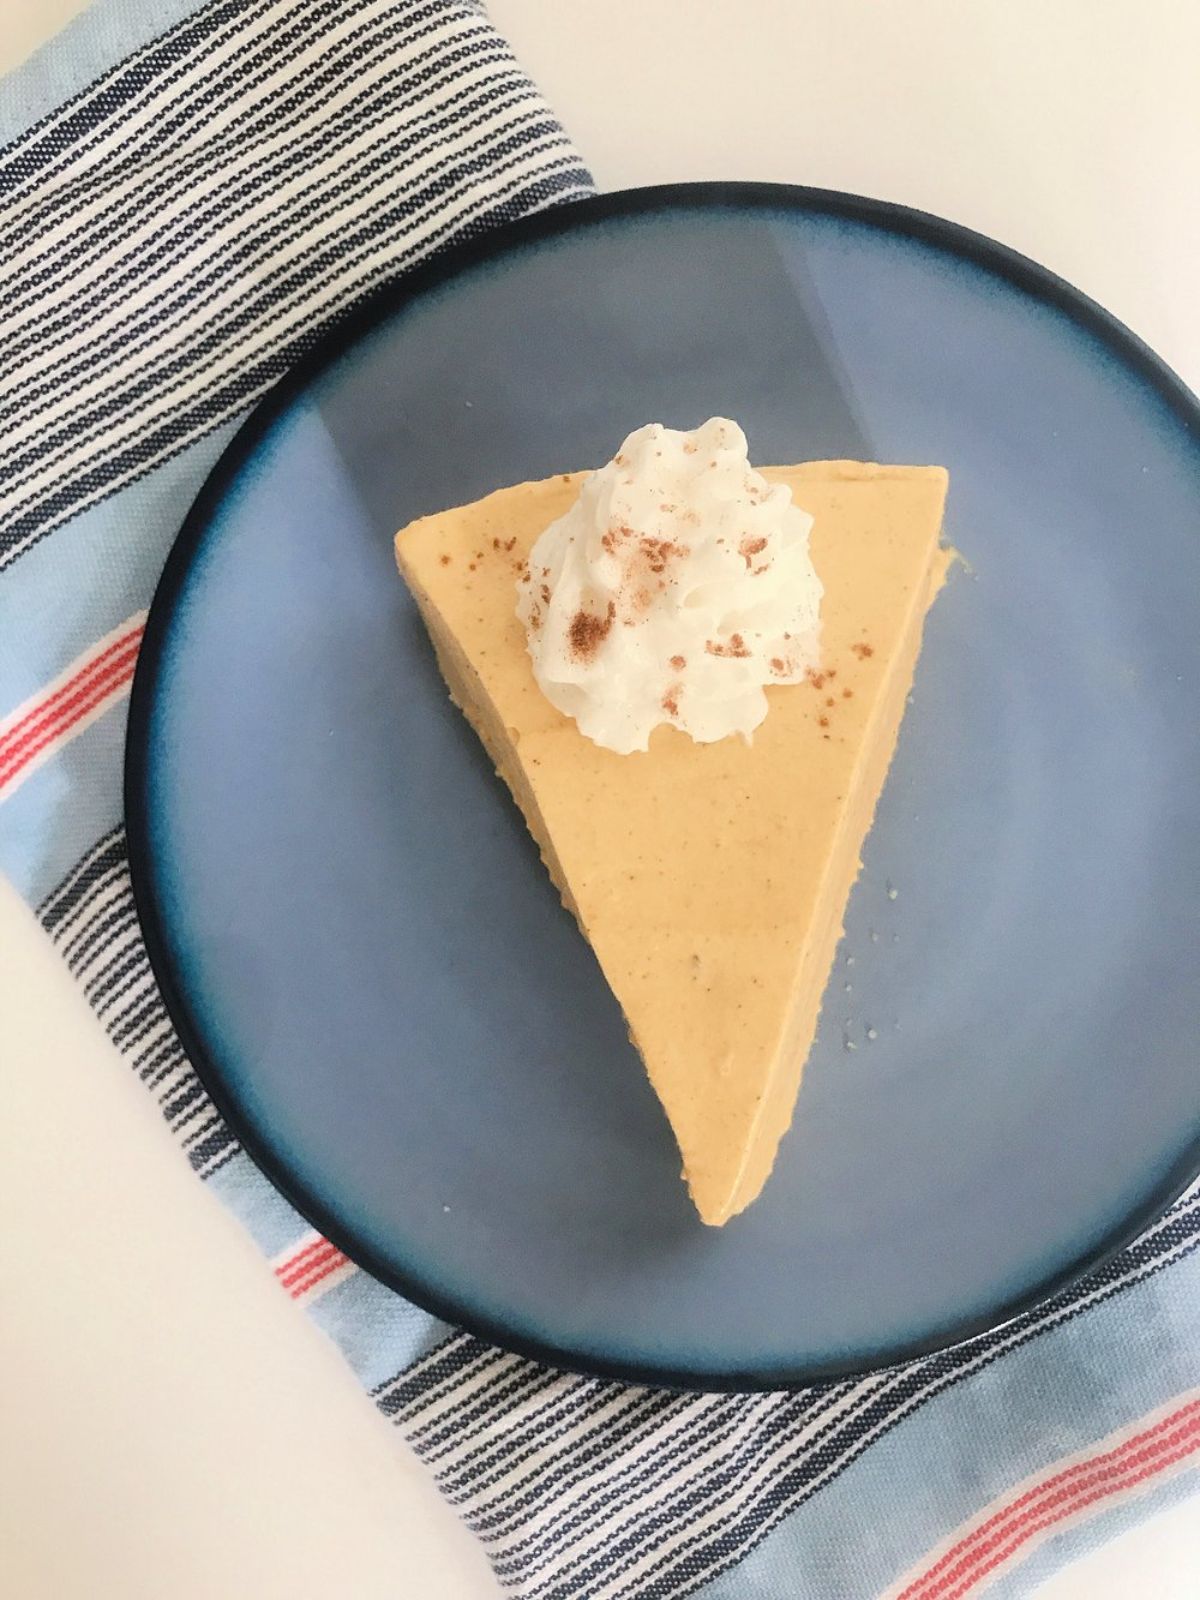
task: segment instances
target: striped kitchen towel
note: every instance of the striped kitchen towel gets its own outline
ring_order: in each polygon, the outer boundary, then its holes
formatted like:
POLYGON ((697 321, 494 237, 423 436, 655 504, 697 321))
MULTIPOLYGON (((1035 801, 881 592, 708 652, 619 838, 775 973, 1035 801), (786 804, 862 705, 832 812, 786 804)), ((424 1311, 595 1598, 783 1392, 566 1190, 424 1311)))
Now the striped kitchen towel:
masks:
POLYGON ((0 90, 0 864, 24 893, 199 1174, 256 1237, 282 1286, 338 1343, 377 1405, 406 1435, 487 1548, 502 1586, 527 1600, 663 1600, 699 1593, 716 1600, 954 1600, 967 1594, 1020 1595, 1072 1552, 1195 1487, 1200 1445, 1200 1196, 1188 1197, 1093 1278, 988 1336, 903 1368, 796 1394, 692 1396, 634 1388, 554 1372, 441 1325, 371 1280, 303 1222, 254 1168, 206 1097, 165 1017, 136 927, 120 814, 125 702, 153 585, 188 504, 245 412, 325 324, 375 284, 473 231, 589 192, 589 174, 478 3, 455 0, 100 0, 0 90))

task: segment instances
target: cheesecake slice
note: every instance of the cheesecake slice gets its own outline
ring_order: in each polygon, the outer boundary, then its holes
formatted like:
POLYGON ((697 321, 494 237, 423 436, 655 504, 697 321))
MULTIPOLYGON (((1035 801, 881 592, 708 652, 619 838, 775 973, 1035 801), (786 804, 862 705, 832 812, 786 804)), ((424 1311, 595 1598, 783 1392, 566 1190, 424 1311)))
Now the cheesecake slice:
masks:
POLYGON ((754 1201, 766 1181, 792 1114, 863 845, 896 743, 930 605, 944 580, 950 556, 938 544, 948 477, 942 469, 834 461, 763 470, 766 479, 790 486, 795 504, 812 515, 811 556, 823 586, 819 663, 802 683, 767 687, 769 712, 749 743, 738 736, 700 744, 671 725, 656 728, 645 753, 617 754, 592 742, 539 689, 516 608, 516 580, 539 534, 576 501, 584 473, 526 483, 409 525, 396 538, 396 557, 428 628, 451 695, 478 734, 521 810, 555 884, 595 952, 677 1139, 692 1200, 705 1223, 719 1225, 754 1201))

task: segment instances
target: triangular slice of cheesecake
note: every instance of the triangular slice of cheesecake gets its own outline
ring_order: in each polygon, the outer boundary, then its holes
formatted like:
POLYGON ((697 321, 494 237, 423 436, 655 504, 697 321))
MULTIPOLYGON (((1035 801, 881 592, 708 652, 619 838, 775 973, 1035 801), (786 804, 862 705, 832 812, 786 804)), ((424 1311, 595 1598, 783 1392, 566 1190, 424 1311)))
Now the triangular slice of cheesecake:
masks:
POLYGON ((516 605, 516 578, 539 535, 577 500, 584 473, 523 484, 412 524, 396 537, 397 560, 425 619, 452 697, 474 727, 524 815, 555 883, 596 953, 676 1136, 692 1198, 704 1222, 720 1225, 759 1195, 791 1117, 862 848, 894 749, 929 607, 943 582, 949 557, 938 545, 948 476, 942 469, 834 461, 763 470, 766 479, 790 486, 795 504, 812 515, 811 556, 823 586, 819 662, 803 683, 767 687, 768 714, 749 742, 737 736, 700 744, 670 725, 655 729, 647 751, 624 755, 597 745, 547 699, 536 681, 516 605))

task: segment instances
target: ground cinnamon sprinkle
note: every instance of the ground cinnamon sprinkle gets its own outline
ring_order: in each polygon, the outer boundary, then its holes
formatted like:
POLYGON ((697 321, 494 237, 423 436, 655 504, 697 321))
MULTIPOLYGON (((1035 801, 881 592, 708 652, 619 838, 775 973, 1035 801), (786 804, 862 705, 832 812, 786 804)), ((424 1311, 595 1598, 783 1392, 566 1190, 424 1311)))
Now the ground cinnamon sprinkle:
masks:
POLYGON ((506 552, 511 552, 515 546, 516 542, 516 538, 515 536, 505 541, 503 547, 506 552))
POLYGON ((684 656, 678 654, 671 657, 669 664, 676 670, 683 670, 686 665, 686 660, 684 656))
POLYGON ((739 546, 739 551, 745 561, 747 568, 752 567, 752 558, 767 548, 767 540, 763 537, 755 539, 744 538, 739 546))
POLYGON ((835 705, 835 701, 833 697, 827 697, 825 703, 827 707, 832 707, 835 705))
POLYGON ((678 716, 678 686, 666 691, 661 702, 662 707, 670 716, 678 716))
POLYGON ((853 653, 861 659, 864 660, 873 656, 874 652, 872 646, 864 642, 860 642, 851 646, 853 653))
POLYGON ((572 652, 578 659, 587 660, 594 656, 599 647, 610 631, 615 614, 615 605, 609 601, 607 613, 603 618, 588 613, 581 609, 572 620, 568 632, 568 639, 572 652))
POLYGON ((829 725, 829 718, 823 715, 818 719, 819 725, 823 728, 827 728, 829 725))
POLYGON ((651 572, 656 574, 664 572, 669 558, 685 553, 682 547, 667 539, 661 539, 650 536, 643 536, 639 541, 640 550, 647 560, 651 572))
POLYGON ((548 585, 542 583, 540 591, 543 603, 549 607, 551 600, 551 592, 548 585))
POLYGON ((817 691, 825 687, 826 675, 811 669, 806 674, 807 680, 817 691))
POLYGON ((784 675, 786 668, 786 664, 782 658, 776 657, 770 659, 770 666, 773 672, 779 675, 784 675))
POLYGON ((727 658, 744 658, 751 655, 740 633, 734 633, 726 643, 710 640, 706 641, 705 646, 706 652, 715 656, 727 658))
POLYGON ((451 562, 451 555, 444 553, 440 557, 440 564, 447 567, 451 562))
POLYGON ((842 697, 845 699, 849 699, 853 698, 853 689, 847 687, 842 690, 842 697))

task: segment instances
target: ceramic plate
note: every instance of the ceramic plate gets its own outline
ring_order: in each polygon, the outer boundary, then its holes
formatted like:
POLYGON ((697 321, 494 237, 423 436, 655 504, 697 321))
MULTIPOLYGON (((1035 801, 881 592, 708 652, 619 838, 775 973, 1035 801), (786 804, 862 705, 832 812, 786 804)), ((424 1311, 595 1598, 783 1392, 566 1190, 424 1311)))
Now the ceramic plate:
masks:
POLYGON ((1111 318, 1043 270, 972 233, 886 204, 798 189, 717 185, 613 195, 545 214, 458 251, 363 306, 255 411, 205 486, 174 549, 151 615, 132 703, 127 795, 136 889, 156 971, 192 1059, 247 1147, 307 1216, 362 1265, 422 1305, 504 1344, 584 1370, 700 1387, 793 1385, 925 1352, 995 1324, 1081 1273, 1148 1221, 1200 1167, 1200 826, 1200 413, 1178 380, 1111 318), (951 480, 947 535, 967 558, 934 610, 897 756, 867 847, 792 1128, 762 1199, 720 1231, 704 1228, 690 1209, 670 1134, 591 953, 558 903, 516 812, 446 693, 390 552, 399 525, 509 483, 603 462, 630 428, 652 419, 687 428, 718 411, 744 423, 757 461, 850 457, 947 465, 951 480))

